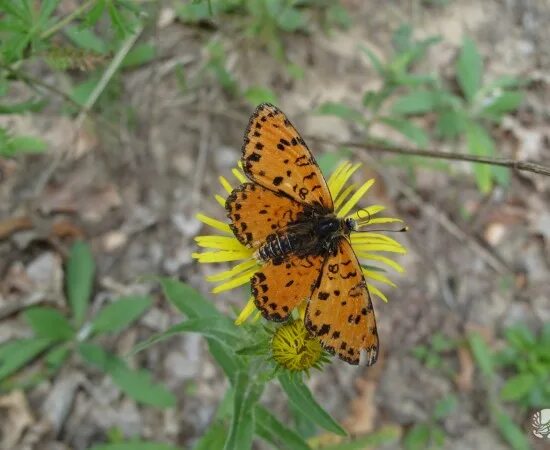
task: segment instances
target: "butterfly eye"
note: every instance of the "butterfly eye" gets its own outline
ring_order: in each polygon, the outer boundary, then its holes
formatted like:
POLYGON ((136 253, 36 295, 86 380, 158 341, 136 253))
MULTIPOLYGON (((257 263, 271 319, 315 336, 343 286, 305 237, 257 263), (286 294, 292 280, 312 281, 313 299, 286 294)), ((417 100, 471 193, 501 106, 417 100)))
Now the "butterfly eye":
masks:
POLYGON ((357 222, 352 218, 347 218, 345 221, 346 226, 349 231, 357 231, 358 229, 357 222))

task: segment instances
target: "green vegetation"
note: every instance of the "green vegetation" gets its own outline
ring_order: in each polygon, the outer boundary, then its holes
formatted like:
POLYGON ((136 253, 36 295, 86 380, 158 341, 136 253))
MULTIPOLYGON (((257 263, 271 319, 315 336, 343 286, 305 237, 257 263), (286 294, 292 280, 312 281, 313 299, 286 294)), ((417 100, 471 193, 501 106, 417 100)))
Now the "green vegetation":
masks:
MULTIPOLYGON (((516 111, 524 97, 519 88, 524 82, 512 77, 501 77, 494 80, 485 80, 482 59, 474 42, 466 37, 459 51, 455 67, 454 79, 446 82, 441 75, 417 73, 414 68, 421 62, 427 51, 441 40, 436 36, 419 41, 414 39, 411 26, 405 25, 395 31, 393 39, 394 53, 385 61, 368 48, 362 48, 382 82, 380 89, 365 92, 362 101, 365 112, 341 103, 327 103, 320 106, 318 113, 331 114, 356 123, 363 129, 364 138, 369 142, 397 146, 394 142, 371 133, 374 124, 382 124, 396 131, 412 144, 421 148, 431 146, 435 147, 440 142, 454 143, 464 141, 470 154, 478 156, 497 156, 495 143, 490 133, 506 114, 516 111), (459 93, 452 86, 453 80, 459 85, 459 93), (433 122, 430 126, 422 125, 433 122)), ((505 168, 474 163, 474 172, 477 185, 482 194, 488 192, 496 182, 505 187, 509 182, 509 171, 505 168)), ((396 157, 393 162, 408 167, 410 175, 414 175, 413 169, 417 164, 447 170, 447 164, 439 162, 425 162, 419 157, 404 156, 396 157)))
POLYGON ((100 338, 109 335, 115 335, 123 331, 147 311, 152 303, 148 297, 140 296, 128 296, 119 298, 104 306, 91 317, 90 299, 92 295, 95 266, 89 247, 80 241, 73 245, 66 269, 66 287, 67 297, 70 307, 69 318, 55 308, 38 306, 27 309, 22 316, 33 331, 33 337, 9 341, 0 346, 0 389, 4 390, 34 385, 44 379, 53 377, 70 358, 77 355, 82 362, 109 375, 113 381, 123 392, 141 403, 161 407, 170 407, 175 405, 175 398, 164 386, 154 383, 148 370, 132 370, 123 359, 105 350, 100 343, 100 338), (31 363, 39 367, 34 370, 24 370, 31 363))

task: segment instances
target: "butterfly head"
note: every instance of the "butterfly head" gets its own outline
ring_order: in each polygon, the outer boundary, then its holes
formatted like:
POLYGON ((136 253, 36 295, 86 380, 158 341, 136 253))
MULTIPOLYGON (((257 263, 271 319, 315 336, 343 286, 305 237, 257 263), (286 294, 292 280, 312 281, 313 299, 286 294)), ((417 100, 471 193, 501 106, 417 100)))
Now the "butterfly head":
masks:
POLYGON ((342 226, 344 234, 348 235, 352 232, 354 232, 358 230, 358 226, 356 221, 352 218, 346 218, 343 220, 343 224, 342 226))

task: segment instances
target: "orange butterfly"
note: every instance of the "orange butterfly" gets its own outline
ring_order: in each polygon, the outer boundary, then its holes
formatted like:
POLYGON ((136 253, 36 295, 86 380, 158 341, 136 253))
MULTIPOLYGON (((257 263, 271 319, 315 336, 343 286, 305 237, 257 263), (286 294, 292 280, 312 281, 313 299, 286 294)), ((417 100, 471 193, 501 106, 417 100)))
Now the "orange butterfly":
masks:
POLYGON ((251 284, 256 306, 267 320, 286 321, 294 308, 308 298, 305 320, 306 327, 311 334, 317 337, 325 349, 351 364, 358 364, 362 353, 367 365, 375 364, 378 353, 378 338, 372 302, 358 261, 349 241, 349 234, 357 229, 355 220, 336 218, 332 197, 324 178, 313 156, 302 138, 283 113, 273 105, 265 103, 258 106, 251 118, 245 133, 242 160, 244 172, 251 181, 238 186, 226 200, 226 208, 233 232, 241 243, 256 250, 255 255, 263 267, 252 277, 251 284))

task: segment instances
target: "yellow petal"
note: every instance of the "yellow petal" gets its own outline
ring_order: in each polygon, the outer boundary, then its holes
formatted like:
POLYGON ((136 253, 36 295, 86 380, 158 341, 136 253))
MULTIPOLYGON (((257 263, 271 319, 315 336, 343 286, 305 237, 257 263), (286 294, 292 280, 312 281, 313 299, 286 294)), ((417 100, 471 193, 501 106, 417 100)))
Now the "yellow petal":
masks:
POLYGON ((340 175, 342 171, 346 168, 351 165, 349 162, 345 161, 338 166, 330 176, 327 182, 327 184, 331 193, 335 198, 336 196, 333 191, 334 185, 334 184, 340 175))
POLYGON ((206 280, 210 282, 219 282, 233 277, 238 275, 242 272, 250 269, 254 267, 256 271, 260 267, 255 259, 250 259, 252 260, 245 261, 236 265, 232 269, 228 270, 215 274, 206 277, 206 280))
POLYGON ((366 193, 374 183, 375 181, 374 179, 370 179, 361 186, 353 195, 342 207, 337 213, 337 217, 345 217, 349 212, 366 193))
POLYGON ((402 247, 402 245, 398 242, 392 238, 382 234, 369 232, 365 232, 363 233, 357 233, 351 235, 351 240, 352 244, 379 243, 384 243, 402 247))
POLYGON ((250 251, 249 249, 239 242, 236 238, 228 236, 214 235, 208 236, 199 236, 195 237, 195 242, 196 240, 198 246, 205 248, 212 248, 221 250, 236 251, 250 251))
POLYGON ((334 202, 334 209, 337 210, 343 202, 350 194, 353 191, 357 188, 357 184, 352 184, 349 186, 339 195, 338 196, 334 202))
POLYGON ((216 194, 215 197, 216 201, 224 208, 225 208, 226 199, 221 196, 216 194))
POLYGON ((236 169, 232 169, 232 172, 235 177, 242 183, 245 183, 247 180, 240 170, 236 169))
POLYGON ((219 176, 219 181, 222 186, 226 191, 226 192, 230 194, 231 193, 233 189, 231 185, 225 177, 221 176, 219 176))
POLYGON ((400 219, 387 217, 382 217, 378 218, 373 218, 368 221, 368 223, 358 223, 358 227, 360 228, 366 226, 366 225, 377 224, 392 223, 399 222, 403 223, 404 222, 400 219))
POLYGON ((404 272, 404 268, 399 264, 393 260, 387 257, 381 255, 369 253, 361 252, 362 256, 362 258, 379 262, 383 263, 394 269, 399 272, 404 272))
POLYGON ((393 287, 397 287, 395 284, 384 275, 378 272, 366 269, 367 268, 362 267, 362 271, 366 278, 367 279, 378 281, 393 287))
POLYGON ((382 300, 387 303, 388 301, 387 297, 375 286, 371 284, 367 283, 367 287, 371 295, 379 297, 382 300))
POLYGON ((251 252, 246 249, 246 252, 242 251, 220 251, 212 252, 192 253, 192 257, 196 259, 201 263, 226 262, 239 260, 246 259, 250 258, 251 252))
POLYGON ((332 193, 333 197, 337 197, 343 187, 356 170, 362 165, 360 163, 352 166, 351 165, 347 166, 338 176, 334 181, 332 193))
POLYGON ((254 298, 251 296, 248 301, 246 305, 241 311, 235 322, 236 325, 240 325, 245 322, 250 315, 256 310, 256 307, 254 303, 254 298))
POLYGON ((237 277, 230 280, 215 287, 212 291, 212 293, 218 293, 223 291, 232 289, 239 286, 243 285, 249 282, 251 278, 256 272, 256 268, 254 268, 245 272, 237 277))
POLYGON ((231 229, 229 225, 225 223, 207 216, 199 212, 196 216, 197 219, 202 222, 218 230, 229 234, 233 234, 231 229))

